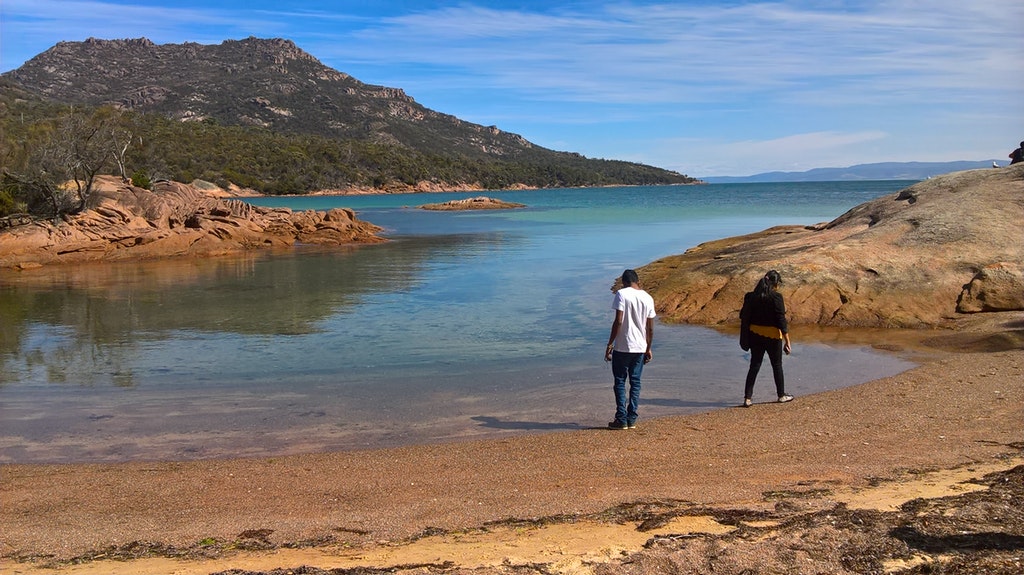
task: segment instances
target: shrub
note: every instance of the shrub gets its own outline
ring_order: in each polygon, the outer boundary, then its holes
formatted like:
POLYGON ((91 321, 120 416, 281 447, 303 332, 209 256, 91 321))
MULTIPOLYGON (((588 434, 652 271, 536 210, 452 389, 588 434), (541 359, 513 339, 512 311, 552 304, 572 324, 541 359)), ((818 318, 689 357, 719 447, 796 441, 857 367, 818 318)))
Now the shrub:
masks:
POLYGON ((152 181, 146 172, 142 170, 136 170, 131 177, 131 181, 132 185, 149 190, 152 190, 152 181))

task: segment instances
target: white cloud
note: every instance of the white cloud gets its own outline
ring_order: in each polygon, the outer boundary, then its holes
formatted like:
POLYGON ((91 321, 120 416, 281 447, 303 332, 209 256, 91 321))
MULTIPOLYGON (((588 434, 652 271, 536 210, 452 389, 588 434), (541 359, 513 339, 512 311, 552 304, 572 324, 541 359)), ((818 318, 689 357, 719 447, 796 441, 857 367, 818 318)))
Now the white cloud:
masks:
POLYGON ((851 158, 865 158, 864 149, 870 145, 884 144, 890 135, 881 131, 871 130, 851 133, 823 132, 795 134, 767 140, 716 141, 686 138, 658 142, 658 149, 663 150, 661 165, 672 167, 696 176, 735 175, 747 175, 771 171, 802 171, 818 167, 843 167, 858 163, 871 163, 877 161, 908 161, 912 158, 896 160, 887 155, 867 160, 851 161, 851 158), (685 167, 678 165, 681 159, 685 159, 685 167))
POLYGON ((694 175, 725 175, 904 159, 927 160, 959 153, 963 159, 991 157, 991 149, 1018 142, 1024 129, 1024 79, 1020 56, 1024 51, 1024 3, 987 0, 835 0, 828 2, 807 0, 615 2, 515 2, 515 9, 478 1, 377 3, 279 0, 266 12, 259 1, 211 3, 208 7, 167 1, 125 2, 38 0, 3 0, 0 6, 0 69, 7 69, 65 39, 147 37, 158 43, 215 42, 248 36, 289 38, 326 64, 368 82, 399 87, 429 107, 483 124, 496 124, 536 142, 597 157, 628 159, 672 168, 694 175), (745 160, 752 145, 760 159, 756 168, 745 160))
POLYGON ((0 9, 1 35, 0 70, 16 69, 26 60, 62 41, 81 41, 88 38, 115 39, 146 37, 157 43, 175 43, 192 42, 212 44, 231 38, 242 38, 252 35, 271 37, 286 31, 285 23, 265 12, 228 10, 215 7, 178 7, 173 1, 167 5, 140 2, 123 4, 97 1, 30 0, 3 0, 0 9))
MULTIPOLYGON (((956 98, 982 84, 989 90, 1019 88, 1019 82, 1006 71, 1018 65, 1010 55, 1014 46, 1024 47, 1013 21, 1024 22, 1024 8, 1003 4, 1003 14, 993 14, 992 3, 930 2, 925 10, 915 3, 891 2, 856 11, 828 11, 795 3, 744 3, 727 5, 636 4, 589 7, 585 13, 527 14, 514 11, 464 6, 391 18, 358 32, 358 54, 339 44, 335 52, 338 59, 355 58, 365 62, 439 65, 497 89, 515 90, 530 96, 586 102, 688 102, 727 99, 754 94, 764 98, 799 98, 806 92, 810 101, 820 101, 821 86, 837 89, 832 98, 842 101, 847 92, 881 101, 904 98, 911 92, 922 97, 956 98)), ((441 73, 434 78, 439 83, 452 80, 441 73)))

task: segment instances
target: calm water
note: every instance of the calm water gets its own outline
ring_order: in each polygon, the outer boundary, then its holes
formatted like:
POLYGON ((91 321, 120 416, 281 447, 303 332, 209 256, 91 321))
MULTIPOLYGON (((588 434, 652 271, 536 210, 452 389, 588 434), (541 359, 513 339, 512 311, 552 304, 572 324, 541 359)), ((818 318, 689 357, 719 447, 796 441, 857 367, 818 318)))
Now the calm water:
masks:
MULTIPOLYGON (((857 204, 906 187, 910 182, 847 182, 582 189, 486 193, 490 196, 526 204, 526 209, 495 212, 426 212, 414 206, 481 194, 453 194, 259 199, 252 203, 306 209, 355 207, 361 218, 385 227, 388 244, 337 249, 303 247, 280 255, 260 254, 192 261, 64 266, 21 272, 0 271, 0 462, 51 462, 205 458, 367 448, 529 432, 603 427, 612 414, 611 377, 602 356, 611 319, 611 284, 623 269, 681 252, 701 242, 784 224, 808 224, 830 220, 857 204)), ((747 358, 733 338, 704 327, 657 325, 654 360, 645 370, 641 418, 733 407, 741 397, 747 358)), ((786 367, 788 390, 796 396, 858 383, 907 369, 908 362, 858 347, 839 347, 801 342, 798 328, 786 367)), ((761 374, 754 400, 768 401, 775 395, 769 372, 761 374)))

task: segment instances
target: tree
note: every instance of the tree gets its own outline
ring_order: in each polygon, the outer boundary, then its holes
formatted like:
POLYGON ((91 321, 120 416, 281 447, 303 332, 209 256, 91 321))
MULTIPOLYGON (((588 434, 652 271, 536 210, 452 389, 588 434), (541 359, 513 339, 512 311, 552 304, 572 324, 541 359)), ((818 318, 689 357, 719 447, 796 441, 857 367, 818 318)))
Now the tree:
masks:
POLYGON ((127 174, 127 164, 128 152, 136 138, 135 135, 135 130, 130 121, 127 117, 123 117, 118 121, 114 122, 105 130, 109 132, 112 157, 117 166, 119 174, 123 182, 129 182, 131 181, 127 174))
POLYGON ((32 212, 57 219, 64 215, 77 213, 85 209, 91 196, 96 176, 113 161, 122 161, 132 139, 131 131, 126 128, 120 113, 111 108, 100 108, 89 114, 71 110, 50 123, 40 125, 30 140, 26 142, 28 159, 21 174, 5 174, 17 183, 32 212))

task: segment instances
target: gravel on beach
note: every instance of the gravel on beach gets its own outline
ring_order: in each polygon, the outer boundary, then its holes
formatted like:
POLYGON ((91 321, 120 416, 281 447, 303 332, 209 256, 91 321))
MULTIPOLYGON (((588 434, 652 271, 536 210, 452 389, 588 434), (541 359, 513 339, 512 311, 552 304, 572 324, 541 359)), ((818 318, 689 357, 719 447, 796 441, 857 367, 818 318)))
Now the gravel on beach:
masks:
POLYGON ((680 508, 771 510, 778 506, 771 493, 828 493, 841 486, 856 489, 926 471, 975 465, 1022 456, 1024 411, 1024 351, 1019 344, 1022 321, 1015 319, 994 333, 948 339, 942 356, 909 371, 858 386, 801 397, 788 404, 764 403, 695 415, 648 420, 631 430, 592 429, 380 450, 314 454, 270 458, 110 464, 6 465, 0 468, 0 562, 69 560, 136 545, 173 555, 176 549, 196 549, 200 542, 244 542, 274 548, 307 545, 381 546, 438 533, 477 528, 502 522, 552 520, 568 522, 628 505, 657 502, 680 508))

